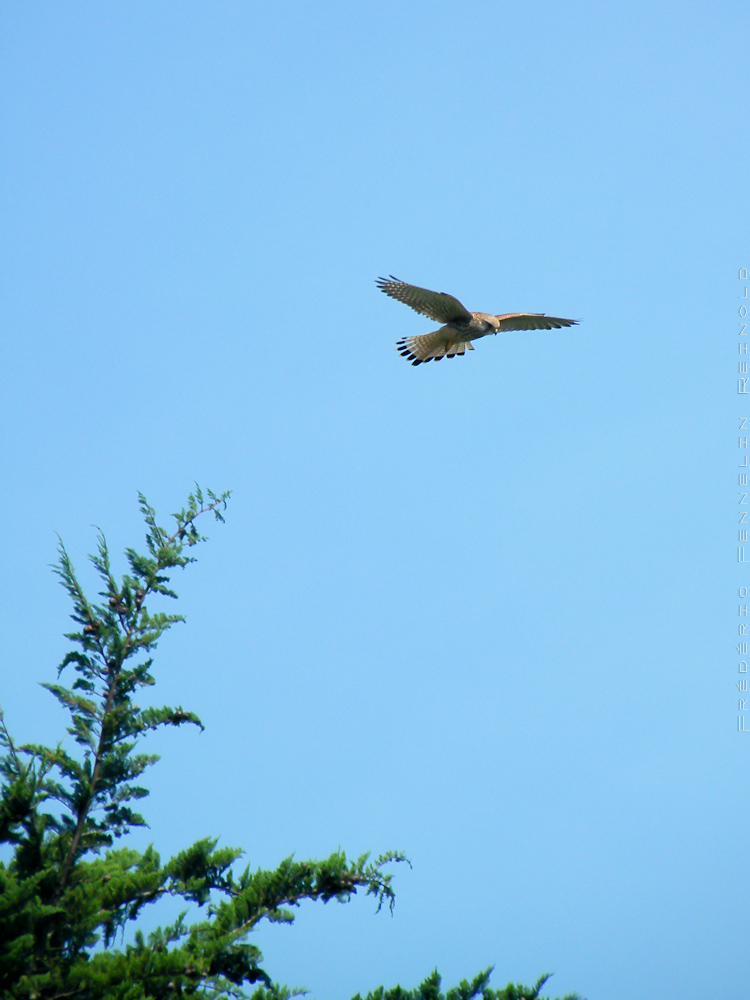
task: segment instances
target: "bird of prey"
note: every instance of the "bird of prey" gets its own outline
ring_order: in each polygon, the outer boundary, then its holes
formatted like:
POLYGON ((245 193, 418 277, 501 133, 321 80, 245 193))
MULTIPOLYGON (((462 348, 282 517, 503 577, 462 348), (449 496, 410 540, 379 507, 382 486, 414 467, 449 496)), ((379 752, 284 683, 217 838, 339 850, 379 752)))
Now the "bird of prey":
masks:
POLYGON ((409 306, 417 312, 444 324, 440 329, 420 336, 405 337, 396 342, 397 350, 415 366, 433 360, 439 361, 444 357, 452 358, 473 349, 472 341, 492 333, 520 330, 546 330, 567 327, 578 324, 576 320, 557 318, 535 313, 516 313, 496 315, 468 311, 458 299, 446 293, 436 292, 402 282, 391 275, 388 279, 378 278, 375 283, 385 294, 409 306))

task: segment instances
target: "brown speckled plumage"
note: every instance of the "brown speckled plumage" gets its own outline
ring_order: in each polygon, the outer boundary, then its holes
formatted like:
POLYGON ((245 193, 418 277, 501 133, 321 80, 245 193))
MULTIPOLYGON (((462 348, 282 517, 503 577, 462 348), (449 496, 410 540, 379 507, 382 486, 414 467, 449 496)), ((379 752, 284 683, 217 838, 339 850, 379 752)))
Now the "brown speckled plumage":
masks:
POLYGON ((402 282, 392 276, 388 278, 378 278, 375 283, 385 294, 409 306, 417 312, 444 324, 440 329, 424 335, 403 338, 396 342, 397 350, 415 366, 430 361, 464 354, 466 350, 473 350, 472 341, 492 333, 520 330, 550 330, 576 325, 578 321, 553 317, 535 313, 516 313, 495 315, 468 311, 458 299, 446 293, 436 292, 402 282))

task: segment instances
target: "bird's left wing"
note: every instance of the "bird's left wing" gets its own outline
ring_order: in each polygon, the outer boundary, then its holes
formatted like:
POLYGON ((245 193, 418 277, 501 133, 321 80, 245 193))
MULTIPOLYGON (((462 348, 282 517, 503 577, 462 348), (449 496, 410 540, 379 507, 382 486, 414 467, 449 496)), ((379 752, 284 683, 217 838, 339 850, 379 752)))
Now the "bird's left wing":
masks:
POLYGON ((499 322, 499 331, 532 330, 540 330, 557 329, 579 324, 577 320, 551 317, 541 314, 517 313, 500 315, 496 317, 499 322))
POLYGON ((432 291, 400 281, 391 275, 388 279, 382 278, 376 279, 376 284, 385 294, 409 306, 419 313, 441 323, 448 323, 456 320, 471 321, 472 315, 458 299, 446 293, 432 291))

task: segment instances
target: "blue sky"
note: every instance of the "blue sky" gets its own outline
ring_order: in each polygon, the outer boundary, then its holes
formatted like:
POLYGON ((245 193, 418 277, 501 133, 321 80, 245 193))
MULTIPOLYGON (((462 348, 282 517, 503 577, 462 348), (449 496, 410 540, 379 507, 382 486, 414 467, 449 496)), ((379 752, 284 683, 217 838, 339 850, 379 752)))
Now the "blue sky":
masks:
POLYGON ((5 489, 2 704, 17 739, 56 741, 65 720, 43 689, 64 654, 69 607, 50 569, 59 532, 84 580, 98 524, 116 553, 142 539, 135 492, 143 490, 165 523, 195 482, 234 493, 226 520, 177 585, 187 622, 161 643, 154 699, 199 711, 207 730, 160 735, 144 834, 166 856, 207 833, 244 848, 251 865, 272 866, 285 856, 404 849, 415 867, 397 871, 395 916, 373 916, 371 901, 301 910, 295 928, 266 928, 257 936, 273 978, 342 1000, 379 984, 413 986, 438 965, 448 986, 494 963, 496 986, 553 971, 552 994, 575 990, 592 1000, 746 995, 749 735, 737 733, 737 588, 748 580, 736 562, 737 268, 748 267, 746 5, 738 3, 292 3, 4 4, 2 10, 2 465, 5 489), (471 310, 543 312, 582 319, 576 329, 489 337, 461 360, 412 368, 393 349, 398 338, 431 330, 431 323, 376 291, 375 277, 383 273, 458 296, 471 310))

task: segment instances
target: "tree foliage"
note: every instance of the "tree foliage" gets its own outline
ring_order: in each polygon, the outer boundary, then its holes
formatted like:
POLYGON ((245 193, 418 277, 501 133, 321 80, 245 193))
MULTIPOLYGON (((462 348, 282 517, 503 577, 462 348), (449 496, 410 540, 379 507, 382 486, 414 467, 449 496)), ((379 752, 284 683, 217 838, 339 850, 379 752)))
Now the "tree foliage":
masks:
MULTIPOLYGON (((387 864, 406 861, 402 853, 390 851, 370 861, 367 854, 351 861, 339 850, 323 861, 284 860, 274 871, 238 870, 239 849, 218 847, 216 839, 201 839, 164 864, 152 846, 142 852, 118 844, 133 827, 146 825, 135 805, 148 794, 141 776, 159 758, 138 751, 144 736, 162 726, 202 725, 197 715, 181 707, 140 708, 134 699, 139 690, 153 685, 152 654, 161 636, 182 616, 149 610, 147 602, 156 595, 176 599, 169 574, 195 561, 189 550, 203 540, 194 522, 206 513, 222 522, 229 495, 196 489, 175 515, 172 533, 157 525, 154 511, 140 494, 139 500, 146 527, 146 554, 126 549, 128 571, 119 582, 113 576, 106 540, 100 533, 96 553, 90 557, 102 584, 97 603, 86 598, 62 541, 56 571, 72 602, 76 630, 67 635, 73 646, 59 666, 57 682, 44 685, 69 714, 68 740, 53 747, 15 744, 0 713, 2 793, 0 800, 0 843, 10 845, 11 860, 0 864, 0 994, 20 998, 116 998, 122 1000, 186 996, 250 996, 255 1000, 283 1000, 293 994, 273 981, 262 967, 262 955, 249 936, 259 922, 291 923, 302 900, 347 901, 361 890, 392 910, 395 899, 387 864), (181 898, 187 907, 174 923, 145 935, 136 926, 144 908, 167 896, 181 898), (134 928, 131 943, 115 946, 129 926, 134 928), (202 912, 196 923, 186 920, 191 904, 202 912), (73 669, 70 688, 60 683, 73 669)), ((443 995, 436 972, 414 991, 377 989, 366 1000, 533 1000, 548 977, 531 988, 510 985, 500 992, 489 988, 489 970, 443 995)))

